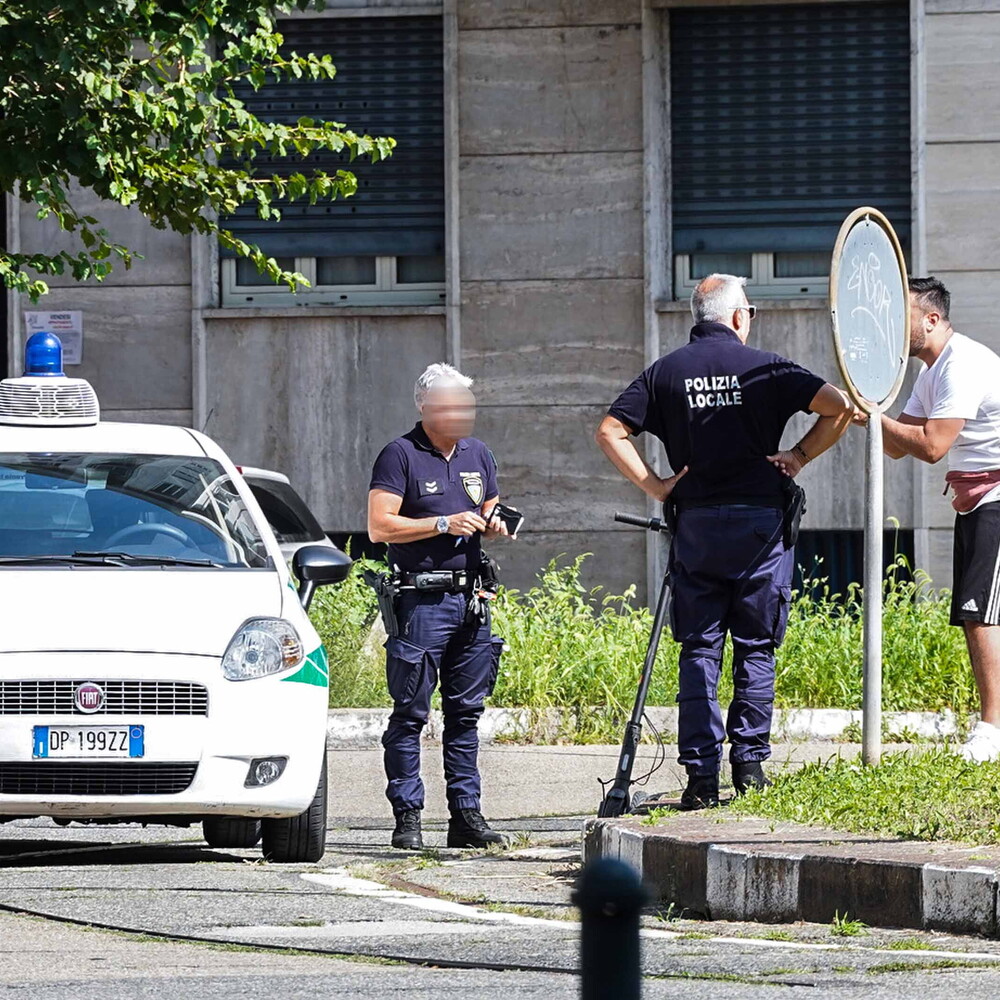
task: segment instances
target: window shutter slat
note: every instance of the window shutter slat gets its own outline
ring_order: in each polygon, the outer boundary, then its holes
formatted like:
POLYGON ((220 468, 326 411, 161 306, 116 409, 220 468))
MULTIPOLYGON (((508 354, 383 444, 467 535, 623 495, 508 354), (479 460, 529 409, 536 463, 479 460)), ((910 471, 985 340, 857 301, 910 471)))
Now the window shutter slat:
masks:
POLYGON ((317 153, 306 160, 261 156, 255 161, 261 173, 310 173, 314 167, 332 172, 344 167, 357 174, 358 190, 352 197, 310 205, 305 201, 277 204, 282 210, 281 222, 261 221, 252 206, 244 206, 222 223, 244 241, 256 243, 272 256, 398 255, 440 255, 444 253, 443 60, 442 18, 404 15, 400 17, 294 19, 280 22, 284 52, 330 54, 338 70, 334 81, 286 80, 268 83, 257 92, 245 84, 236 94, 260 119, 293 123, 302 117, 343 122, 356 132, 392 136, 398 144, 392 158, 374 165, 360 159, 349 165, 345 155, 317 153))
POLYGON ((906 2, 674 9, 670 14, 673 251, 677 253, 815 251, 832 249, 842 219, 858 205, 871 204, 888 215, 904 244, 908 243, 911 211, 909 13, 906 2))

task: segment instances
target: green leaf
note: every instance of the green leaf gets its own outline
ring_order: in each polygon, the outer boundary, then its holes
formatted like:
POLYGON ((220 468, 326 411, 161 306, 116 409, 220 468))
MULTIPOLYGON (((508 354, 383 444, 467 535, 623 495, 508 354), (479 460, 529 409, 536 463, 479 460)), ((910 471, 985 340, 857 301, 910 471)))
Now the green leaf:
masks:
MULTIPOLYGON (((391 138, 355 134, 343 123, 309 117, 288 125, 262 120, 236 100, 234 87, 248 83, 258 88, 279 77, 287 81, 334 78, 337 70, 329 54, 283 55, 271 8, 258 0, 115 0, 83 0, 54 6, 41 0, 10 0, 0 6, 0 21, 9 44, 0 47, 0 121, 0 189, 10 192, 19 184, 22 198, 35 205, 39 219, 49 219, 74 236, 72 249, 63 254, 39 245, 22 258, 0 251, 0 272, 5 286, 36 299, 48 291, 44 282, 20 270, 31 257, 36 275, 66 270, 78 279, 106 277, 113 263, 129 267, 134 255, 74 208, 72 191, 84 189, 88 201, 105 200, 136 207, 155 229, 219 234, 220 243, 245 257, 258 251, 221 230, 215 218, 252 203, 262 218, 278 219, 277 199, 325 199, 350 196, 358 187, 351 171, 305 176, 302 163, 321 151, 366 157, 375 163, 390 154, 395 144, 391 138), (288 157, 288 164, 267 167, 273 176, 257 173, 254 162, 259 155, 288 157)), ((266 271, 274 279, 301 288, 304 278, 279 271, 266 271)), ((282 7, 310 8, 309 0, 292 0, 282 7)))

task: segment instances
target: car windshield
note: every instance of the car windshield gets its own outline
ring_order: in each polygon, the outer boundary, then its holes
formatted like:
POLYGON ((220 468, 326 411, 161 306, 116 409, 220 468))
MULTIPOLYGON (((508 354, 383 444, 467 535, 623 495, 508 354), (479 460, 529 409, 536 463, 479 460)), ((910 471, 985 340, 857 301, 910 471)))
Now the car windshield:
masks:
POLYGON ((228 474, 218 462, 207 458, 168 455, 0 453, 0 563, 62 560, 123 565, 197 565, 262 569, 273 565, 258 528, 228 474))

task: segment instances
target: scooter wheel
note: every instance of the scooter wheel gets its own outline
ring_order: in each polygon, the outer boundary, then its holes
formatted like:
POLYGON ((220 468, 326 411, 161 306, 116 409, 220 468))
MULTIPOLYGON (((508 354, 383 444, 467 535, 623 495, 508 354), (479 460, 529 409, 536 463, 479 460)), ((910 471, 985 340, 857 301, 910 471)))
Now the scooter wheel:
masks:
POLYGON ((602 801, 598 811, 598 818, 615 818, 620 816, 628 811, 628 801, 624 793, 612 790, 602 801))
POLYGON ((637 792, 633 794, 628 812, 633 813, 637 812, 642 805, 647 801, 649 797, 646 793, 641 792, 637 792))

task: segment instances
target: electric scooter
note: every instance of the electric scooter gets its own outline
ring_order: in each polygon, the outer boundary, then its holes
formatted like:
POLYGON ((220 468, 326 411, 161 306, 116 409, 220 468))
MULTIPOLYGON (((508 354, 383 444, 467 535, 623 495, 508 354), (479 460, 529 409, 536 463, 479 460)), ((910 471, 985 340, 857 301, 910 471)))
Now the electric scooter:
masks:
MULTIPOLYGON (((631 795, 632 775, 636 754, 642 733, 642 722, 661 635, 666 619, 670 593, 669 573, 665 572, 660 588, 641 676, 631 715, 626 727, 615 776, 599 807, 598 816, 604 818, 617 817, 629 812, 635 812, 641 808, 648 809, 659 796, 647 796, 640 793, 631 795)), ((650 518, 615 512, 614 521, 640 527, 656 532, 663 532, 670 537, 670 524, 658 517, 650 518)))

